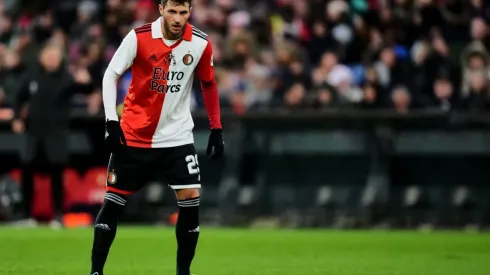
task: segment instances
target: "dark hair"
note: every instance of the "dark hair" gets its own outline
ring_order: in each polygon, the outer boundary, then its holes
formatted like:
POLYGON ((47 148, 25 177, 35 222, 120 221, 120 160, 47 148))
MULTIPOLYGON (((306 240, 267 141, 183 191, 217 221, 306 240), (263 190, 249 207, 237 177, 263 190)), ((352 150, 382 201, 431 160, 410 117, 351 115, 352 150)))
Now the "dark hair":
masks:
POLYGON ((192 3, 192 0, 161 0, 161 3, 164 8, 169 2, 170 2, 176 5, 186 5, 184 4, 188 3, 190 7, 192 3))

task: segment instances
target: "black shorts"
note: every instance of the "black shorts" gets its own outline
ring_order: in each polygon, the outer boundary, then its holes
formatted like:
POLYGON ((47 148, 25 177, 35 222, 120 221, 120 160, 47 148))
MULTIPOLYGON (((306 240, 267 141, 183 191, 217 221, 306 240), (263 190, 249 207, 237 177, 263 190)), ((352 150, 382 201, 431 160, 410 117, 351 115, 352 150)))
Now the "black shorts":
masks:
POLYGON ((176 190, 194 188, 200 188, 200 174, 197 154, 193 144, 189 144, 180 146, 167 148, 147 148, 125 147, 119 154, 112 154, 109 161, 106 185, 107 185, 107 190, 124 195, 128 195, 137 191, 143 187, 146 183, 155 181, 168 183, 171 188, 176 190))

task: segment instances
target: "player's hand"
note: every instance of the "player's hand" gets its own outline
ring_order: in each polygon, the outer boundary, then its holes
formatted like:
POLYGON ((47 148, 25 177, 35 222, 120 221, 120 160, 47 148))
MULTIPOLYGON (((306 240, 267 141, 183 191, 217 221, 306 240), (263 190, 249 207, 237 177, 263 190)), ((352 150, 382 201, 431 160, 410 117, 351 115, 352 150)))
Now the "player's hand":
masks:
POLYGON ((123 146, 126 146, 126 141, 119 121, 107 121, 106 124, 106 131, 105 144, 107 149, 112 153, 119 153, 123 146))
POLYGON ((210 134, 207 148, 206 152, 209 159, 214 160, 219 158, 223 155, 224 151, 224 144, 223 133, 222 129, 211 129, 211 134, 210 134))

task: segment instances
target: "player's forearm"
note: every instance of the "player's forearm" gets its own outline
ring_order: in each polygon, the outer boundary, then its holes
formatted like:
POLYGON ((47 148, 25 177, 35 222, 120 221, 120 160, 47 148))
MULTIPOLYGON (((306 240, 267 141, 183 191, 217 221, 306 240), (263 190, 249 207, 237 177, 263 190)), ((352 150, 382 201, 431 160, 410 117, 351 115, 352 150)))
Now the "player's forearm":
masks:
POLYGON ((218 90, 217 84, 214 79, 208 82, 201 81, 201 85, 203 94, 204 104, 209 118, 210 124, 211 129, 222 129, 220 110, 220 106, 218 90))
POLYGON ((117 100, 117 81, 119 77, 116 72, 109 67, 106 71, 103 78, 102 88, 104 111, 105 109, 105 115, 107 120, 119 120, 117 113, 117 106, 116 108, 117 100))

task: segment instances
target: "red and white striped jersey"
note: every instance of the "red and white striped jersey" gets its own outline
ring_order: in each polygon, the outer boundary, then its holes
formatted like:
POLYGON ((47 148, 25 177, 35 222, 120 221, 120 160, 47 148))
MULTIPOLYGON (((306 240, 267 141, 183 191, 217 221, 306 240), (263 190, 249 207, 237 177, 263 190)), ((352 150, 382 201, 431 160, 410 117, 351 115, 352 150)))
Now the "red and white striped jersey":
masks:
POLYGON ((121 124, 128 146, 137 147, 155 148, 172 147, 194 143, 192 131, 194 126, 190 109, 191 95, 194 73, 202 83, 204 100, 210 119, 211 128, 221 128, 219 102, 213 67, 212 47, 206 34, 188 23, 184 27, 184 31, 181 39, 174 41, 165 40, 162 31, 162 17, 152 23, 146 24, 134 29, 126 36, 110 62, 103 82, 104 105, 107 119, 114 120, 115 110, 108 94, 116 89, 107 83, 111 82, 105 79, 112 71, 118 76, 124 73, 127 69, 131 67, 132 79, 124 103, 121 118, 121 124))

